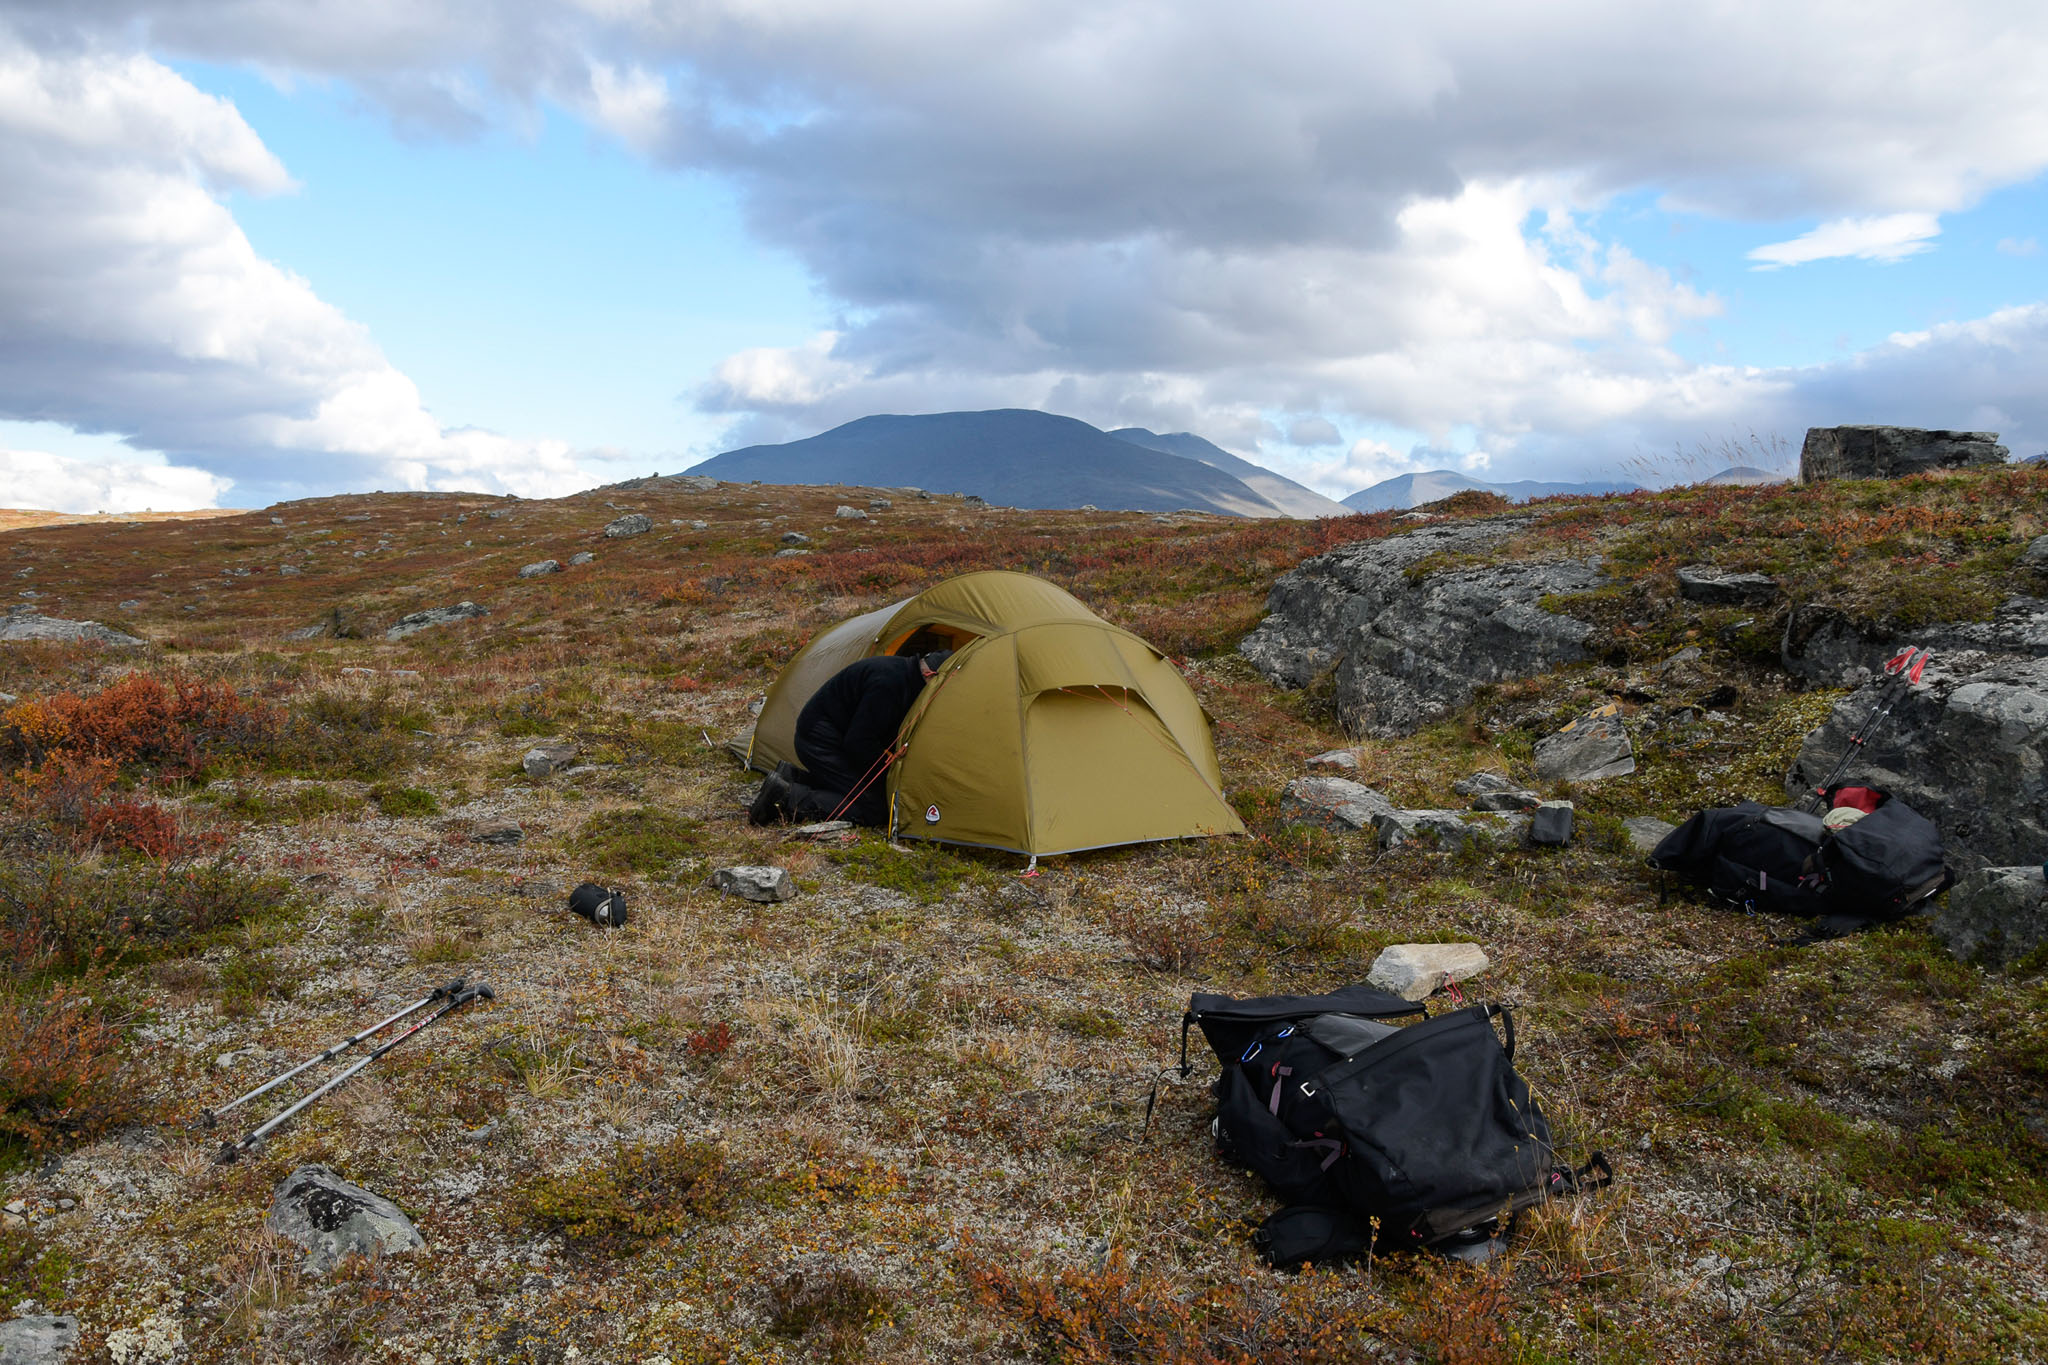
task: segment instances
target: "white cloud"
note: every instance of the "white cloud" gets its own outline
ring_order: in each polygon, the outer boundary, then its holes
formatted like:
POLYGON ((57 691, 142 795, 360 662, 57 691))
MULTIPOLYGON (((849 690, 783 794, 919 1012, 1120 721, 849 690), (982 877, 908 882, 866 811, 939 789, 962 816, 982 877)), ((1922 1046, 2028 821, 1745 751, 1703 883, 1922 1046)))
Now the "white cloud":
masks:
POLYGON ((1820 225, 1797 238, 1754 248, 1747 258, 1758 263, 1754 269, 1768 270, 1825 259, 1846 257, 1890 263, 1931 249, 1931 240, 1941 232, 1938 215, 1932 213, 1906 212, 1874 217, 1837 219, 1820 225))
POLYGON ((127 513, 149 510, 186 510, 219 506, 232 482, 200 469, 162 465, 140 460, 109 462, 84 460, 43 452, 0 449, 0 501, 9 507, 32 508, 81 513, 97 511, 127 513))
POLYGON ((84 431, 116 433, 138 449, 178 452, 259 498, 368 486, 566 492, 589 483, 564 445, 439 428, 409 379, 391 366, 364 330, 318 296, 308 282, 259 256, 216 194, 228 187, 268 194, 291 188, 290 177, 230 104, 204 94, 152 58, 91 53, 51 57, 11 42, 0 29, 0 267, 0 417, 61 422, 84 431))
POLYGON ((2038 252, 2038 240, 2032 236, 2024 238, 2001 238, 1996 245, 1996 249, 1999 253, 2016 257, 2030 257, 2038 252))

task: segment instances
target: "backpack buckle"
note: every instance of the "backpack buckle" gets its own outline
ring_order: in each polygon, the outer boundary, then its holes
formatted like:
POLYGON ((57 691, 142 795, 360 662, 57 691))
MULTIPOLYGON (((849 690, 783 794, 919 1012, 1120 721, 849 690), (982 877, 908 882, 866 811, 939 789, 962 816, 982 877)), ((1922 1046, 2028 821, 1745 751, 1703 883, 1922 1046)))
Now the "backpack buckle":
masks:
POLYGON ((1298 1088, 1300 1092, 1304 1097, 1311 1098, 1317 1094, 1318 1092, 1312 1082, 1305 1081, 1299 1084, 1298 1088))

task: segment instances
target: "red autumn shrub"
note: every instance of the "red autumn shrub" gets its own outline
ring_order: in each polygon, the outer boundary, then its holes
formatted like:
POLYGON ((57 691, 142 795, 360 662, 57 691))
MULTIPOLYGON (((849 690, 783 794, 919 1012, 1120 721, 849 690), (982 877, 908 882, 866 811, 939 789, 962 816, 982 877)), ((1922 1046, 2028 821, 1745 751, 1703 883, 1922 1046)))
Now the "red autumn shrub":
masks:
POLYGON ((179 825, 174 813, 162 806, 151 802, 118 801, 101 804, 87 815, 84 832, 86 843, 110 850, 131 850, 154 858, 169 859, 184 848, 179 825))
POLYGON ((43 999, 33 996, 0 999, 0 1132, 36 1150, 86 1140, 133 1119, 141 1109, 133 1088, 125 1083, 121 1029, 104 1015, 78 986, 60 986, 43 999))

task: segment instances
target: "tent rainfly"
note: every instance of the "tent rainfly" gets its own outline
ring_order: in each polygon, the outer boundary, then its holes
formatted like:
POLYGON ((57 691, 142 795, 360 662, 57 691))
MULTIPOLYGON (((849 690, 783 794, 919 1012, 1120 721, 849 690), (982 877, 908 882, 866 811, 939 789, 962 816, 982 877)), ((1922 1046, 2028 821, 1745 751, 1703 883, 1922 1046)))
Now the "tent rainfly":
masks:
POLYGON ((1010 571, 984 571, 953 577, 905 601, 847 620, 821 634, 795 656, 770 686, 750 745, 749 763, 763 772, 794 758, 794 725, 804 703, 838 670, 864 657, 953 649, 954 655, 913 706, 898 736, 899 755, 886 773, 891 835, 1043 855, 1142 842, 1246 832, 1224 796, 1209 718, 1172 664, 1156 648, 1097 617, 1069 593, 1042 579, 1010 571))

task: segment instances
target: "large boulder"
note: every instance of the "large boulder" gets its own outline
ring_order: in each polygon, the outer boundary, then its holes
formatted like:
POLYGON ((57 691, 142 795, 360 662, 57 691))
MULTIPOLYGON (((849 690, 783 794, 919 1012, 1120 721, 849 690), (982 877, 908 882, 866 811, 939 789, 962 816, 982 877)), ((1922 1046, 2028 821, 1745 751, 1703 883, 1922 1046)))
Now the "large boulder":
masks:
MULTIPOLYGON (((2048 858, 2048 658, 1993 660, 1936 654, 1920 685, 1909 688, 1894 708, 1889 721, 1845 772, 1845 780, 1886 790, 1937 822, 1952 865, 1967 871, 1990 865, 2037 865, 2048 858)), ((1881 683, 1866 685, 1835 706, 1826 722, 1807 736, 1787 777, 1787 791, 1797 795, 1825 778, 1874 710, 1881 683)))
POLYGON ((1487 683, 1529 676, 1584 659, 1592 624, 1540 608, 1543 597, 1589 591, 1606 582, 1592 558, 1446 567, 1411 579, 1410 573, 1434 556, 1486 555, 1530 522, 1525 517, 1428 525, 1402 535, 1355 543, 1311 559, 1277 580, 1268 598, 1269 616, 1240 644, 1240 653, 1277 686, 1301 687, 1335 664, 1336 712, 1348 727, 1379 736, 1405 735, 1467 704, 1478 687, 1487 683))
POLYGON ((1447 981, 1463 981, 1484 973, 1492 964, 1480 945, 1470 943, 1391 945, 1374 960, 1367 979, 1369 985, 1407 1000, 1420 1001, 1443 987, 1447 981))
POLYGON ((266 1223, 270 1230, 306 1249, 305 1268, 315 1274, 332 1270, 349 1253, 373 1257, 424 1249, 426 1243, 407 1216, 391 1201, 346 1181, 324 1165, 308 1165, 295 1170, 278 1185, 266 1223))
POLYGON ((1711 565, 1693 565, 1679 568, 1676 575, 1681 597, 1705 605, 1733 606, 1762 605, 1774 601, 1780 592, 1780 586, 1775 579, 1761 573, 1728 571, 1711 565))
POLYGON ((604 527, 603 534, 608 538, 623 538, 649 533, 653 528, 652 520, 642 513, 630 513, 613 520, 604 527))
POLYGON ((1919 429, 1885 426, 1843 426, 1807 430, 1801 452, 1800 477, 1802 482, 1842 478, 1891 478, 1937 470, 2005 463, 2010 451, 1997 443, 1998 433, 1919 429))
POLYGON ((2039 953, 2048 943, 2048 884, 2041 866, 1989 867, 1967 874, 1954 886, 1933 916, 1931 930, 1958 959, 1996 967, 2009 966, 2039 953))

